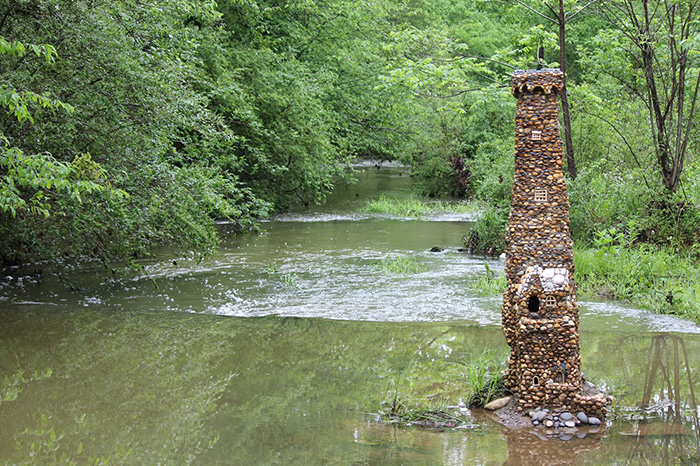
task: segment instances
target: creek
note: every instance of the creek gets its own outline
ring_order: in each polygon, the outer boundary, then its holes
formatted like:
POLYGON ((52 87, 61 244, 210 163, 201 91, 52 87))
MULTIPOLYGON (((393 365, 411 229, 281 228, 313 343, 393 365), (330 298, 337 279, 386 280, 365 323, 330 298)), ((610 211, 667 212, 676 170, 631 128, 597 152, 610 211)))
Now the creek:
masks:
MULTIPOLYGON (((410 385, 425 388, 427 399, 445 392, 444 403, 455 404, 463 393, 458 382, 441 378, 442 369, 475 361, 486 352, 504 360, 509 353, 500 326, 500 297, 477 297, 466 284, 489 269, 502 270, 499 261, 458 252, 474 219, 473 215, 438 212, 416 219, 361 212, 364 201, 381 196, 409 197, 412 181, 403 167, 359 168, 355 185, 341 186, 324 205, 280 215, 265 223, 263 235, 233 236, 225 224, 219 225, 224 239, 216 256, 200 261, 180 259, 165 250, 142 262, 139 276, 90 264, 56 273, 37 274, 38 266, 0 272, 0 463, 7 464, 313 464, 671 464, 700 462, 700 374, 700 327, 672 316, 660 316, 607 301, 581 301, 582 371, 616 399, 606 428, 564 440, 549 438, 540 431, 509 431, 478 411, 473 413, 474 428, 437 430, 400 427, 381 422, 376 416, 389 390, 417 360, 410 385), (381 269, 382 260, 411 256, 422 270, 402 275, 381 269), (441 252, 429 252, 434 245, 445 249, 441 252)), ((398 390, 411 392, 408 382, 398 390)))

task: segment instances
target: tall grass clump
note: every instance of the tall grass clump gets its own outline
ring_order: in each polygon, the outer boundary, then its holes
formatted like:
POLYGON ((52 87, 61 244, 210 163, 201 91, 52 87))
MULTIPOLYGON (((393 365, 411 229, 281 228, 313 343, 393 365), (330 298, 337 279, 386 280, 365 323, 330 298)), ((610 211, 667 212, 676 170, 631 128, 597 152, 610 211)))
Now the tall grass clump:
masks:
POLYGON ((386 422, 400 425, 439 429, 463 427, 467 424, 467 419, 449 411, 446 401, 440 399, 436 401, 432 400, 425 406, 425 397, 417 396, 414 384, 415 376, 414 371, 422 372, 425 367, 414 358, 401 370, 396 374, 390 377, 386 391, 385 400, 381 403, 383 407, 379 413, 386 422))
POLYGON ((393 257, 386 257, 382 259, 379 265, 381 270, 386 273, 405 275, 420 273, 425 271, 425 267, 416 260, 415 257, 409 256, 395 256, 393 257))
POLYGON ((418 218, 429 213, 434 212, 467 213, 476 213, 479 209, 479 205, 475 203, 449 202, 443 201, 424 200, 414 196, 406 198, 393 198, 382 195, 377 199, 366 201, 362 211, 373 213, 378 213, 392 215, 399 217, 418 218))
POLYGON ((505 290, 507 283, 504 271, 498 272, 492 269, 486 261, 484 264, 485 269, 485 273, 469 283, 469 288, 479 296, 488 296, 497 295, 505 290))
POLYGON ((466 364, 466 378, 468 379, 471 393, 468 400, 469 407, 483 407, 491 401, 509 394, 503 374, 503 362, 486 349, 477 359, 466 364))

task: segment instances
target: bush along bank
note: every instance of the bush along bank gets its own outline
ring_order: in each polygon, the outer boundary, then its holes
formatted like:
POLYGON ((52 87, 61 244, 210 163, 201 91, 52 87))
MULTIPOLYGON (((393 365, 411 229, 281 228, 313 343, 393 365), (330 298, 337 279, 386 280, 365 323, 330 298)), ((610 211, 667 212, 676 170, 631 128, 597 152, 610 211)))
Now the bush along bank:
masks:
POLYGON ((600 296, 617 299, 654 312, 675 315, 700 323, 700 275, 697 268, 697 261, 687 254, 679 253, 666 247, 644 244, 633 248, 608 246, 600 248, 575 247, 575 275, 581 296, 600 296))

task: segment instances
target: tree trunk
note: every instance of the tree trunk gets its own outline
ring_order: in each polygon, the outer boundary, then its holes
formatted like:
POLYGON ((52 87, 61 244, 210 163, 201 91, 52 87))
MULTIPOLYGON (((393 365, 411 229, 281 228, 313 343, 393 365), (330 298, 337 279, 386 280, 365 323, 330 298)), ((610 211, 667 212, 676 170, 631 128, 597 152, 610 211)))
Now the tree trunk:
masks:
POLYGON ((560 61, 560 68, 563 74, 563 84, 561 94, 562 113, 564 126, 564 138, 568 172, 573 180, 576 178, 577 174, 574 156, 571 128, 569 104, 568 99, 566 81, 566 57, 565 36, 566 18, 564 8, 563 0, 559 0, 559 19, 558 17, 559 29, 560 61))

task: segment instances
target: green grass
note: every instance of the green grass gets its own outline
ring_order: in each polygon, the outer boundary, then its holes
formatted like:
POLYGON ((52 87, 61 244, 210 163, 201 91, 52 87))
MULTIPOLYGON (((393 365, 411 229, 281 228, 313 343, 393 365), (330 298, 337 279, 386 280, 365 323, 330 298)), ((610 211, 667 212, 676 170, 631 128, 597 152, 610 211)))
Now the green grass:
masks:
POLYGON ((472 281, 468 285, 470 290, 480 296, 490 296, 502 294, 506 288, 507 283, 505 275, 503 271, 493 271, 485 261, 484 265, 486 270, 484 274, 472 281))
POLYGON ((477 359, 466 364, 466 378, 468 379, 471 393, 467 404, 471 407, 482 407, 494 400, 503 397, 509 393, 506 387, 502 371, 505 368, 503 362, 486 350, 477 359))
MULTIPOLYGON (((700 275, 696 258, 664 248, 647 244, 639 246, 633 246, 627 243, 601 241, 596 247, 574 247, 575 278, 580 296, 589 297, 597 296, 615 299, 639 308, 662 314, 671 314, 700 323, 700 275)), ((493 270, 485 263, 486 273, 471 281, 468 285, 471 291, 480 296, 494 296, 503 293, 506 287, 506 279, 504 274, 493 270)))
MULTIPOLYGON (((639 308, 662 314, 671 314, 700 323, 700 273, 697 260, 690 256, 665 248, 647 244, 636 246, 623 242, 600 241, 595 247, 575 247, 574 253, 575 269, 575 278, 580 296, 591 297, 597 296, 615 299, 639 308)), ((503 272, 494 272, 485 262, 486 272, 468 284, 471 291, 480 296, 494 296, 503 293, 506 287, 506 279, 503 272)))
MULTIPOLYGON (((454 413, 450 413, 444 398, 439 398, 426 402, 426 398, 418 393, 426 387, 420 387, 415 384, 425 373, 426 369, 436 369, 433 367, 427 368, 425 363, 432 364, 425 361, 420 361, 415 357, 401 370, 389 378, 385 401, 382 404, 384 408, 379 413, 385 422, 407 426, 411 426, 435 429, 455 428, 468 426, 473 427, 464 416, 454 413)), ((439 372, 448 380, 454 371, 450 371, 446 374, 439 372)), ((431 382, 435 382, 435 378, 431 378, 431 382)), ((452 364, 453 369, 456 364, 452 364)))
POLYGON ((425 267, 421 264, 412 256, 396 256, 392 257, 386 257, 382 259, 379 265, 381 270, 386 273, 405 275, 420 273, 425 271, 425 267))
POLYGON ((297 279, 297 275, 294 271, 287 274, 281 273, 280 267, 277 262, 271 262, 265 265, 265 269, 266 273, 281 280, 285 285, 296 288, 298 285, 297 279))
POLYGON ((480 211, 480 206, 475 203, 461 203, 429 200, 420 198, 415 196, 400 199, 381 196, 379 199, 366 201, 362 210, 366 212, 388 214, 400 217, 417 218, 432 212, 467 213, 475 213, 480 211))
POLYGON ((600 248, 590 249, 576 248, 574 253, 576 270, 575 276, 581 296, 597 295, 614 298, 657 313, 672 314, 700 323, 700 274, 695 260, 660 247, 645 245, 641 247, 600 248))

